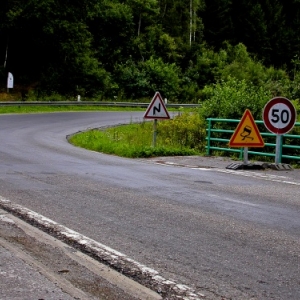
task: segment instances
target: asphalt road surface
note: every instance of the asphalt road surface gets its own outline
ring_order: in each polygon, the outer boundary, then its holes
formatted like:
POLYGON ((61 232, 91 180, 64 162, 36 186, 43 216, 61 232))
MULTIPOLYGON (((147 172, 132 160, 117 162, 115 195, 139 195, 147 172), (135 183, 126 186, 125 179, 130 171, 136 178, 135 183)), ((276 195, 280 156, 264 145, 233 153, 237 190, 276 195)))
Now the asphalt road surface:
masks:
POLYGON ((132 259, 158 271, 163 277, 186 285, 205 295, 205 299, 300 299, 300 181, 283 180, 278 174, 267 175, 248 172, 238 175, 233 172, 222 172, 216 169, 195 168, 157 164, 153 160, 127 159, 97 153, 74 147, 67 142, 66 136, 80 130, 142 120, 142 113, 93 112, 89 113, 65 113, 0 116, 0 196, 45 216, 86 236, 125 254, 132 259))

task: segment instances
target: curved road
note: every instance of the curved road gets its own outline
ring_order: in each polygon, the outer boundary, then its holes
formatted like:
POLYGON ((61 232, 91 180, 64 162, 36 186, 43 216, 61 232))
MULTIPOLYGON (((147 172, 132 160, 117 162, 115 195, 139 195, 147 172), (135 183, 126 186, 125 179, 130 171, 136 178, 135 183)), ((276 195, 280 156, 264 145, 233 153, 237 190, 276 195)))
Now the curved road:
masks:
POLYGON ((74 147, 67 142, 66 136, 80 130, 103 126, 142 120, 142 113, 93 112, 89 113, 67 113, 20 115, 0 115, 0 195, 47 217, 127 255, 133 259, 158 271, 164 277, 185 284, 206 295, 206 299, 300 299, 300 186, 287 183, 209 170, 156 165, 147 160, 134 160, 105 155, 74 147))

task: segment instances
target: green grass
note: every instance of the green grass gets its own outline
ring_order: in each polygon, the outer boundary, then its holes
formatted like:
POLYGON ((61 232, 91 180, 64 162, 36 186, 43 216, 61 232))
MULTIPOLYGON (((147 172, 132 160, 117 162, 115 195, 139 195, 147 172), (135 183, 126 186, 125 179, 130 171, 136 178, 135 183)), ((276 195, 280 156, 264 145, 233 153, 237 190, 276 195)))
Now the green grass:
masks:
POLYGON ((156 146, 152 147, 153 137, 153 122, 145 122, 138 124, 131 124, 114 127, 103 130, 98 130, 96 129, 76 134, 69 138, 69 142, 73 145, 87 149, 105 153, 112 154, 124 157, 136 158, 143 157, 197 155, 203 154, 204 144, 205 137, 201 135, 202 141, 199 141, 199 145, 195 146, 195 138, 191 133, 184 130, 181 132, 175 128, 178 126, 178 119, 183 119, 181 115, 172 120, 158 122, 157 133, 156 146))

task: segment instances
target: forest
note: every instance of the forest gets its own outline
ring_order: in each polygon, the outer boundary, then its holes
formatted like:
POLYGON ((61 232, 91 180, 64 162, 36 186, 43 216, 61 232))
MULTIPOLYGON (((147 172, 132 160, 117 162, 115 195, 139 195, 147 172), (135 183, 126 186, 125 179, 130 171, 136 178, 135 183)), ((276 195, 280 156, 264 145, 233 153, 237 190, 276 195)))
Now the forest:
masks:
POLYGON ((95 99, 100 100, 113 99, 134 101, 152 97, 155 91, 160 91, 163 97, 174 103, 196 103, 216 97, 216 93, 222 93, 229 98, 232 93, 243 93, 255 104, 255 99, 266 99, 273 96, 284 96, 295 100, 299 99, 300 71, 300 1, 296 0, 128 0, 121 1, 109 0, 0 0, 0 64, 1 92, 5 92, 8 72, 13 73, 15 85, 14 90, 21 92, 24 101, 28 95, 40 100, 49 95, 62 95, 68 99, 72 99, 79 94, 85 99, 95 99))

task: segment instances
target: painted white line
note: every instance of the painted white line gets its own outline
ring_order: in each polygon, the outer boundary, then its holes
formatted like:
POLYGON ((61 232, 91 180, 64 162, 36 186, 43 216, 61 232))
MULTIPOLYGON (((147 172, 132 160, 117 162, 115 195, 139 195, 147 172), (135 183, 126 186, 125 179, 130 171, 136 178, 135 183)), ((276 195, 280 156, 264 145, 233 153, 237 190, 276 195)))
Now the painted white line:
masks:
POLYGON ((279 175, 268 174, 255 172, 251 171, 245 171, 247 170, 242 171, 226 169, 214 168, 207 168, 188 165, 177 164, 172 162, 156 162, 153 164, 168 166, 175 166, 179 167, 190 168, 194 170, 208 171, 224 173, 240 176, 256 178, 265 180, 270 181, 276 182, 293 185, 300 186, 300 182, 297 182, 292 180, 288 177, 279 175))
POLYGON ((255 172, 245 171, 241 171, 227 170, 215 168, 216 169, 210 169, 210 171, 215 171, 230 174, 241 176, 248 177, 263 179, 268 181, 277 182, 294 185, 300 186, 300 182, 291 181, 289 177, 277 175, 268 174, 264 174, 255 172))
POLYGON ((224 197, 217 195, 213 194, 209 194, 207 195, 213 198, 218 198, 222 200, 220 201, 226 201, 235 203, 245 205, 254 207, 258 207, 260 205, 244 201, 232 199, 233 198, 224 197))
POLYGON ((198 300, 203 299, 204 295, 185 285, 183 285, 174 281, 168 280, 158 274, 159 272, 140 263, 130 258, 124 254, 96 241, 89 238, 46 217, 24 207, 20 205, 12 203, 11 201, 1 196, 0 197, 0 206, 11 213, 15 214, 39 227, 44 229, 49 232, 52 232, 57 238, 68 241, 79 246, 82 245, 81 249, 97 257, 102 261, 104 261, 109 265, 117 269, 121 265, 130 268, 130 274, 137 275, 141 275, 150 281, 150 285, 157 288, 166 287, 168 291, 171 291, 172 296, 177 299, 198 300))

